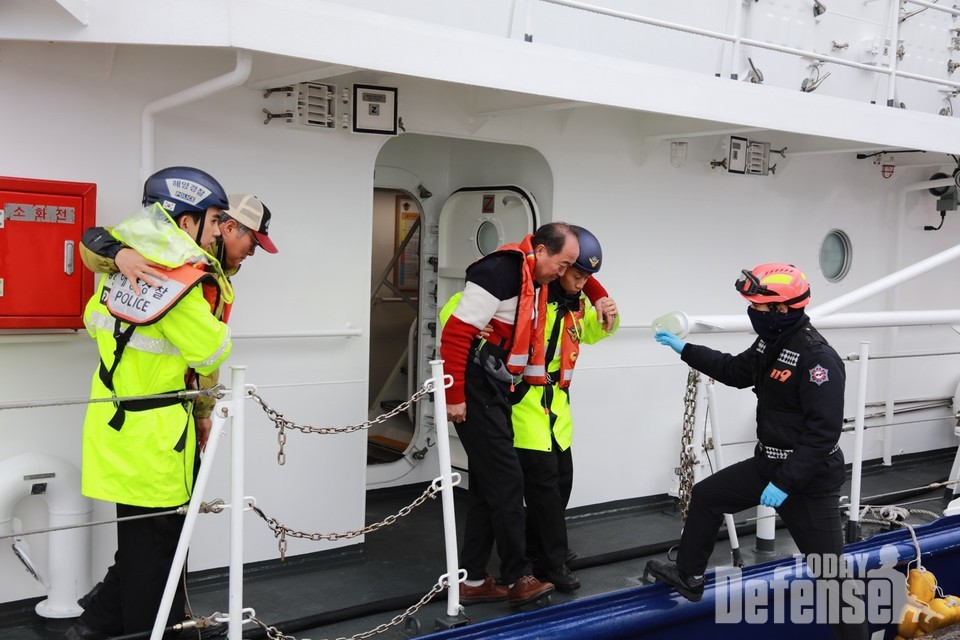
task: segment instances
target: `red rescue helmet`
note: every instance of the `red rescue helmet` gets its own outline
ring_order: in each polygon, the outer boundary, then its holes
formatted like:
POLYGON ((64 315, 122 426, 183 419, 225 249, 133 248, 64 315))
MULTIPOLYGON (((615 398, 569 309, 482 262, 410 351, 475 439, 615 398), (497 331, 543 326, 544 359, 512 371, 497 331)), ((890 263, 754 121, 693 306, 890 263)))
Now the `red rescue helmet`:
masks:
POLYGON ((752 303, 763 304, 773 304, 782 303, 791 308, 798 309, 804 307, 809 303, 810 293, 810 288, 804 273, 792 265, 781 263, 769 263, 759 265, 750 271, 742 270, 742 276, 736 281, 735 286, 742 296, 752 303))

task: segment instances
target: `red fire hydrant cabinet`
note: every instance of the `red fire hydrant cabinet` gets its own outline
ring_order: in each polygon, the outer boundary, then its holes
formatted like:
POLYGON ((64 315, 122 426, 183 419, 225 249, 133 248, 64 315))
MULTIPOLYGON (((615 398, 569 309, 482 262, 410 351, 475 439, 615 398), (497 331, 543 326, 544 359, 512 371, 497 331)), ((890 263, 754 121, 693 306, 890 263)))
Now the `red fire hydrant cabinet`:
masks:
POLYGON ((83 328, 83 309, 93 293, 93 274, 84 268, 79 255, 82 232, 95 224, 96 185, 92 183, 68 182, 18 178, 0 177, 0 329, 83 328))

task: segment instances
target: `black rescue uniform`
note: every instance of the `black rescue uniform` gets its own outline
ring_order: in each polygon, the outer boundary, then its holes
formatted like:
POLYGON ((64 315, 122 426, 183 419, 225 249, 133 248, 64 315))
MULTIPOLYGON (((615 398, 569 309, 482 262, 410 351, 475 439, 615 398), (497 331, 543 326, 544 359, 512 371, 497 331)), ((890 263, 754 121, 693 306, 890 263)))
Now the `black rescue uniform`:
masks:
POLYGON ((758 338, 750 348, 735 357, 700 345, 686 344, 680 358, 690 366, 724 384, 739 388, 753 387, 758 399, 756 415, 758 442, 753 457, 721 470, 694 485, 678 556, 678 568, 687 575, 703 575, 725 513, 734 513, 759 504, 760 495, 770 481, 789 496, 777 510, 801 553, 843 553, 843 539, 838 494, 845 478, 843 453, 838 446, 842 426, 845 377, 844 366, 837 353, 811 325, 805 314, 771 345, 758 338))
MULTIPOLYGON (((686 344, 681 355, 683 362, 722 383, 739 388, 753 387, 758 400, 756 413, 758 442, 753 457, 721 470, 697 483, 693 488, 686 524, 682 531, 676 567, 689 577, 704 574, 725 513, 734 513, 758 505, 762 493, 770 481, 788 495, 777 511, 802 554, 842 555, 843 537, 838 495, 845 478, 844 457, 838 445, 843 419, 845 368, 839 356, 804 315, 770 345, 759 337, 746 351, 734 356, 699 345, 686 344)), ((856 624, 834 626, 836 637, 866 638, 866 625, 856 624)))

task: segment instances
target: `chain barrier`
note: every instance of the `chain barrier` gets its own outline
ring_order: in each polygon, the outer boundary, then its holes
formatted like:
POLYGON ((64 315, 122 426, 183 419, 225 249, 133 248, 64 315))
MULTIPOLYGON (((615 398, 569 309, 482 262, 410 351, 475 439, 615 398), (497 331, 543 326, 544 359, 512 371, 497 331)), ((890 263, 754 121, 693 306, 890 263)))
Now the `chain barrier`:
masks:
MULTIPOLYGON (((248 503, 248 507, 265 521, 277 539, 281 561, 285 560, 287 549, 287 536, 315 541, 336 541, 352 538, 379 530, 394 523, 437 495, 441 490, 441 478, 436 478, 420 496, 394 514, 389 515, 381 521, 370 524, 358 530, 341 533, 311 533, 292 529, 266 514, 254 503, 248 503)), ((435 391, 435 381, 430 379, 410 398, 393 409, 371 420, 345 427, 316 427, 298 424, 283 417, 283 414, 270 407, 253 389, 247 392, 258 403, 278 430, 278 465, 285 464, 286 429, 294 429, 307 433, 325 435, 356 432, 385 422, 394 416, 406 412, 409 407, 435 391)), ((363 640, 382 633, 409 619, 449 585, 448 575, 444 574, 431 590, 416 603, 397 616, 371 630, 355 634, 349 637, 341 637, 336 640, 363 640)), ((250 610, 249 621, 260 627, 271 640, 298 640, 293 636, 287 635, 278 629, 263 622, 250 610)), ((224 507, 222 500, 218 499, 205 506, 210 512, 219 513, 224 507)), ((461 477, 459 473, 453 473, 451 479, 453 486, 459 484, 461 477)), ((219 620, 219 612, 201 620, 219 620)))
POLYGON ((681 439, 680 466, 674 469, 675 474, 679 477, 679 488, 678 493, 679 507, 683 521, 686 522, 692 490, 694 483, 694 470, 697 459, 693 451, 693 444, 695 429, 695 421, 697 406, 697 394, 700 381, 700 373, 691 367, 688 374, 684 402, 683 428, 681 439))
POLYGON ((285 459, 286 429, 294 429, 306 433, 313 433, 325 435, 355 432, 364 429, 368 429, 375 425, 384 423, 391 418, 405 412, 409 407, 418 402, 434 391, 434 385, 432 380, 428 380, 413 396, 390 411, 380 415, 373 419, 344 427, 317 427, 306 425, 301 425, 284 418, 283 414, 270 407, 254 390, 249 391, 250 396, 259 404, 266 414, 269 420, 273 422, 278 430, 277 438, 279 447, 277 459, 279 465, 285 465, 285 459))
MULTIPOLYGON (((383 623, 370 630, 358 633, 348 637, 344 636, 339 637, 335 640, 363 640, 385 632, 409 619, 438 594, 448 587, 449 583, 448 575, 444 574, 434 585, 431 590, 427 593, 416 603, 400 614, 392 618, 389 622, 383 623)), ((294 636, 286 635, 275 627, 268 625, 254 616, 249 619, 263 629, 270 640, 298 640, 294 636)))
MULTIPOLYGON (((369 524, 361 529, 340 533, 311 533, 291 529, 274 518, 268 516, 258 507, 254 504, 249 505, 252 510, 263 519, 277 538, 281 561, 285 560, 287 549, 287 536, 315 541, 327 540, 336 541, 352 538, 373 532, 395 523, 398 519, 407 515, 430 499, 434 499, 441 489, 438 482, 438 478, 417 498, 411 503, 403 507, 395 514, 391 514, 381 521, 369 524)), ((453 487, 459 484, 461 478, 459 472, 451 475, 453 487)))

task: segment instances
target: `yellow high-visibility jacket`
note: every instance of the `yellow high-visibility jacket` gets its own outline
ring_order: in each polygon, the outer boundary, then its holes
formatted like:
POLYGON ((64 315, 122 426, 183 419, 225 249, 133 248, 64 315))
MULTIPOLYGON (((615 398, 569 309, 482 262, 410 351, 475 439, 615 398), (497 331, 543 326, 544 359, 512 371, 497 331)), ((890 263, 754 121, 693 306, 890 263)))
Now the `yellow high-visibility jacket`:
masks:
MULTIPOLYGON (((512 407, 512 418, 514 433, 514 446, 518 448, 549 452, 552 447, 551 434, 562 451, 567 449, 572 445, 573 425, 569 401, 568 389, 562 389, 556 381, 550 386, 518 385, 515 393, 523 397, 512 407), (545 411, 544 402, 545 395, 550 398, 549 408, 545 411)), ((584 310, 583 318, 574 322, 574 326, 581 344, 593 344, 615 333, 619 329, 620 317, 618 313, 609 334, 598 320, 597 312, 585 295, 581 294, 584 310)), ((548 302, 545 332, 548 341, 557 320, 558 303, 548 302)), ((553 358, 547 367, 549 373, 557 372, 561 365, 560 348, 558 344, 553 358)))
MULTIPOLYGON (((180 403, 144 410, 127 410, 119 428, 109 425, 118 412, 113 402, 89 404, 83 428, 82 493, 87 497, 145 507, 175 507, 189 501, 193 485, 196 436, 190 403, 180 403)), ((232 347, 229 328, 214 317, 200 287, 194 285, 158 319, 134 329, 113 374, 113 385, 117 397, 150 395, 182 390, 189 367, 204 375, 213 372, 228 356, 232 347)), ((115 364, 117 320, 105 305, 107 278, 103 278, 86 307, 84 317, 87 331, 96 340, 100 357, 107 370, 115 364)), ((151 253, 141 252, 155 262, 172 266, 184 256, 214 260, 193 244, 193 253, 188 245, 192 240, 167 217, 168 225, 153 211, 154 219, 148 221, 148 234, 159 234, 161 241, 144 246, 151 253)), ((108 398, 112 395, 97 371, 92 379, 91 398, 108 398)), ((137 248, 137 234, 119 225, 116 230, 130 246, 137 248)), ((139 231, 144 229, 144 219, 139 219, 139 231)), ((120 329, 130 327, 126 322, 120 322, 120 329)), ((149 289, 144 295, 151 296, 153 291, 149 289)))

